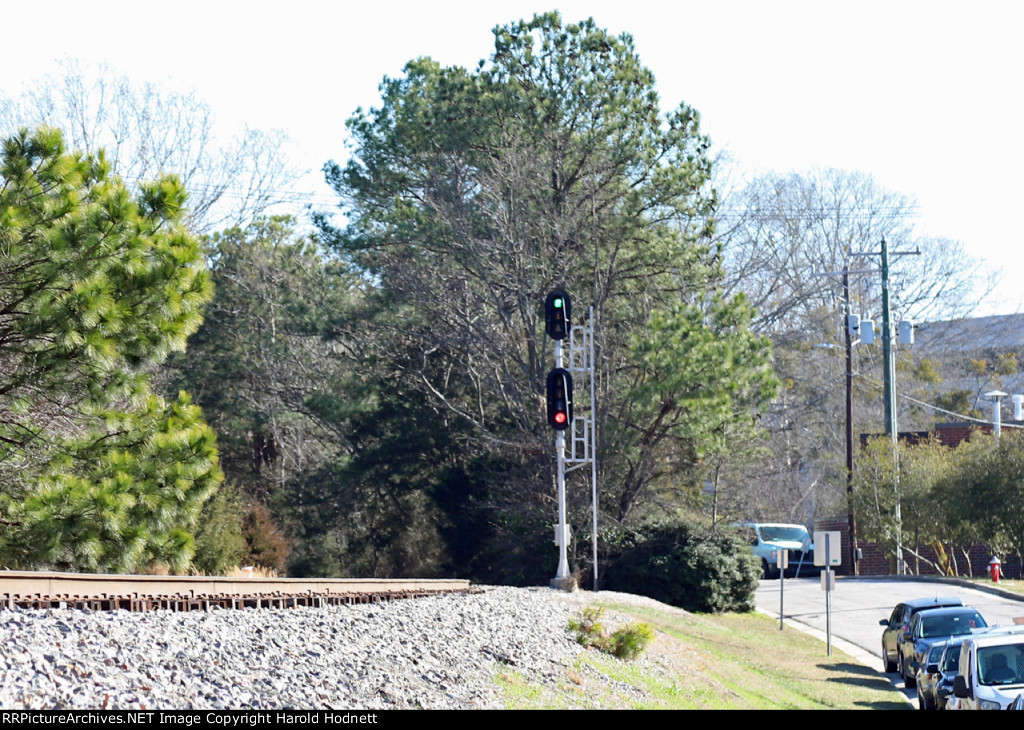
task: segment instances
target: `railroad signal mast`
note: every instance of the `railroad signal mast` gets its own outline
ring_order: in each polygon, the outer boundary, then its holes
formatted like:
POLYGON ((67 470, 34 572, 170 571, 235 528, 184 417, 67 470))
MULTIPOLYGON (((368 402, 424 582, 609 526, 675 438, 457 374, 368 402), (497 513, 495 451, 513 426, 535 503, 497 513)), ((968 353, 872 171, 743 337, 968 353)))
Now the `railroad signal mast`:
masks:
POLYGON ((589 464, 591 468, 593 526, 592 533, 594 589, 597 589, 598 576, 597 557, 597 507, 594 412, 593 341, 593 307, 589 309, 588 325, 571 326, 571 298, 564 290, 558 289, 549 293, 545 301, 546 334, 554 341, 555 367, 548 373, 546 386, 548 423, 555 432, 556 474, 559 520, 555 526, 555 542, 559 547, 559 566, 552 586, 570 590, 575 586, 569 571, 567 553, 571 535, 566 516, 565 473, 589 464), (585 415, 574 415, 573 373, 582 374, 588 385, 585 415), (569 340, 569 360, 567 369, 563 360, 563 340, 569 340), (566 456, 566 431, 570 436, 570 455, 566 456))

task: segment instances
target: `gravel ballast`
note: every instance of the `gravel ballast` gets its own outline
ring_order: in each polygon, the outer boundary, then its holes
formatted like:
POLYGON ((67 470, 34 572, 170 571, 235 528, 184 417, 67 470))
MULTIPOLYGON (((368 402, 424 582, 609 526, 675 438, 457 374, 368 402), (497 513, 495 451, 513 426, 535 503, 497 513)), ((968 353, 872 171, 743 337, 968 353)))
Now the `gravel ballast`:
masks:
POLYGON ((537 681, 555 683, 581 649, 564 630, 573 608, 551 589, 486 588, 482 593, 403 600, 388 603, 318 608, 224 610, 143 613, 60 610, 0 610, 0 709, 425 709, 500 708, 493 675, 504 667, 537 681))

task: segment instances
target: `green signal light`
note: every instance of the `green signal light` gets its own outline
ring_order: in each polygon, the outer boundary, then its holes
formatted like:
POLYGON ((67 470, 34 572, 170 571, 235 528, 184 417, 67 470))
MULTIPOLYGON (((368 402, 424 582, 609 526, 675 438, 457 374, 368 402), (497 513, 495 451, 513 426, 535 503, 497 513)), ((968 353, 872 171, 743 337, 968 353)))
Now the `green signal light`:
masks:
POLYGON ((565 340, 571 332, 570 318, 571 320, 572 302, 568 293, 560 289, 556 289, 546 296, 544 304, 545 328, 546 334, 551 338, 557 340, 565 340))

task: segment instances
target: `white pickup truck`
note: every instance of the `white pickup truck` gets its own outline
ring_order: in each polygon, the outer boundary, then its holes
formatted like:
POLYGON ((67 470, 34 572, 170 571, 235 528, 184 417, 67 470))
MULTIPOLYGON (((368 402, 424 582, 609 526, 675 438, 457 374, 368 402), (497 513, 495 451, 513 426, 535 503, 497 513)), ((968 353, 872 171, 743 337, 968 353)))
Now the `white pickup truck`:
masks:
POLYGON ((805 526, 798 524, 774 523, 757 523, 749 522, 738 526, 742 534, 750 546, 755 556, 761 559, 765 578, 778 577, 777 554, 781 549, 789 552, 787 574, 798 576, 802 574, 807 575, 813 567, 814 558, 812 537, 805 526))

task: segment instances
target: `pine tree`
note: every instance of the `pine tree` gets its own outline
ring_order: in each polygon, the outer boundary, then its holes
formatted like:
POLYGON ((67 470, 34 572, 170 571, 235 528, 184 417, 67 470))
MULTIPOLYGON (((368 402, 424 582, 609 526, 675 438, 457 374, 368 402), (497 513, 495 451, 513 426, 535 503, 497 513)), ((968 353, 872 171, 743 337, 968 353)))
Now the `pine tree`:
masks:
MULTIPOLYGON (((710 187, 709 141, 700 133, 698 113, 684 103, 663 115, 652 73, 641 64, 629 35, 612 36, 589 20, 575 24, 552 13, 494 29, 495 53, 475 70, 444 68, 428 58, 409 62, 402 78, 384 79, 380 108, 358 112, 349 122, 354 154, 347 165, 328 164, 327 175, 343 202, 346 226, 321 225, 325 237, 373 286, 351 331, 368 350, 377 347, 375 367, 462 431, 446 461, 467 478, 485 463, 489 512, 475 521, 515 535, 510 549, 518 549, 528 522, 546 535, 550 518, 551 436, 542 412, 545 376, 553 364, 541 307, 548 290, 562 286, 574 296, 574 311, 582 316, 592 304, 596 325, 598 446, 604 515, 617 524, 642 519, 676 486, 697 481, 695 466, 730 421, 747 420, 775 393, 767 342, 749 333, 750 311, 741 300, 718 295, 722 272, 712 238, 716 197, 710 187)), ((409 446, 402 433, 391 448, 395 453, 409 446)))
POLYGON ((32 132, 25 130, 4 141, 0 173, 0 500, 0 558, 7 567, 47 567, 119 571, 138 570, 155 561, 181 571, 189 565, 195 516, 221 480, 213 434, 184 393, 171 403, 151 393, 149 371, 172 351, 180 350, 201 322, 202 308, 213 294, 197 242, 182 226, 186 198, 179 180, 169 176, 141 186, 135 197, 110 171, 103 155, 68 154, 58 131, 42 129, 32 132))

